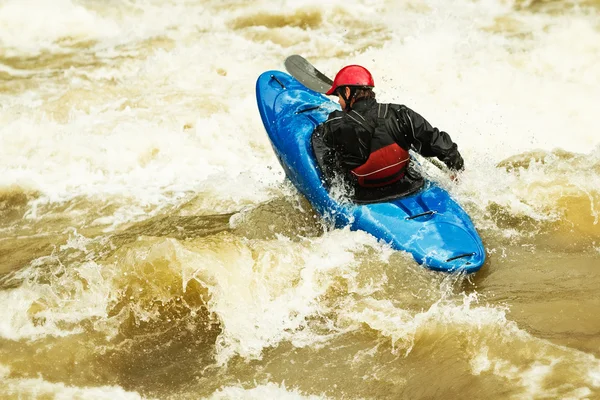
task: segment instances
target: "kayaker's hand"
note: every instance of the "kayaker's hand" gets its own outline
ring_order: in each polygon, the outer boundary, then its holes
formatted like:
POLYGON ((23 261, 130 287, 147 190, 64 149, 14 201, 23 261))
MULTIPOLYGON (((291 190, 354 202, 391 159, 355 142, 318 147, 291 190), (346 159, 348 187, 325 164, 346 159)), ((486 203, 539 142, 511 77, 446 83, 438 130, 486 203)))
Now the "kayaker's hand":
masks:
POLYGON ((460 171, 464 169, 464 161, 462 157, 455 147, 451 152, 441 159, 451 171, 452 169, 454 174, 455 171, 460 171))

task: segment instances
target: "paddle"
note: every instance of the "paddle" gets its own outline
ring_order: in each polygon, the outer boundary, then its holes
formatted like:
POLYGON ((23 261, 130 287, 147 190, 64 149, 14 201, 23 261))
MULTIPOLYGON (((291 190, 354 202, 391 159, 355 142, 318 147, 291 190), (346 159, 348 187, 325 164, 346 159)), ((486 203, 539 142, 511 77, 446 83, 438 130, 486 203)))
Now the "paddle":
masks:
MULTIPOLYGON (((308 88, 317 92, 325 94, 331 87, 333 83, 331 79, 314 67, 310 62, 300 55, 290 55, 284 62, 285 68, 291 75, 308 88)), ((450 172, 446 166, 436 159, 420 156, 442 171, 446 173, 450 172)))
POLYGON ((291 75, 308 88, 317 92, 325 94, 331 87, 333 83, 333 81, 314 67, 313 65, 300 55, 292 55, 287 57, 284 63, 286 69, 291 75))

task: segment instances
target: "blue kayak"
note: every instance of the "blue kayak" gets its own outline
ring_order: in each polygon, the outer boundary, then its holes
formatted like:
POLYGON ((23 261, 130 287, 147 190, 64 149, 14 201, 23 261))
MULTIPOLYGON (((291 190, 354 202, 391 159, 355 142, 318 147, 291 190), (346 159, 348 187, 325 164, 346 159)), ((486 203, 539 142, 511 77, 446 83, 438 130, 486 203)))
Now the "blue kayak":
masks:
POLYGON ((333 221, 336 227, 350 226, 351 230, 362 230, 387 243, 394 249, 411 253, 417 262, 433 270, 449 272, 461 271, 471 273, 480 269, 485 260, 485 250, 479 236, 468 215, 450 196, 447 191, 429 181, 417 192, 404 197, 367 204, 357 204, 335 200, 324 186, 320 170, 317 165, 311 143, 311 134, 316 126, 326 120, 329 113, 339 108, 338 104, 321 94, 307 88, 290 75, 280 71, 267 71, 259 76, 256 86, 257 102, 261 117, 275 153, 288 177, 298 190, 304 195, 319 214, 333 221))

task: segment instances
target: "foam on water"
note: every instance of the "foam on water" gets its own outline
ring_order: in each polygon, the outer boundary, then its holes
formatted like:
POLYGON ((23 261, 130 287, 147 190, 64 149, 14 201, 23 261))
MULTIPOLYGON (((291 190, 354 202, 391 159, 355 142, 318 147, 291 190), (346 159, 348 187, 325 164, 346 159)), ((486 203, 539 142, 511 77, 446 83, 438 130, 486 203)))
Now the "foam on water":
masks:
MULTIPOLYGON (((40 341, 45 338, 80 334, 91 327, 109 341, 126 330, 127 315, 132 315, 137 324, 172 323, 169 314, 164 314, 155 305, 179 302, 194 281, 207 291, 192 294, 205 300, 199 305, 187 304, 181 319, 189 319, 187 328, 196 331, 204 328, 193 317, 205 305, 221 329, 214 345, 216 365, 223 365, 238 355, 247 360, 260 360, 265 350, 287 342, 298 348, 319 348, 339 336, 369 329, 391 342, 391 352, 406 357, 413 352, 416 342, 422 346, 447 340, 458 342, 475 376, 490 373, 506 379, 522 389, 522 396, 564 394, 565 388, 544 384, 556 374, 567 375, 576 388, 568 391, 573 398, 582 398, 599 387, 600 362, 591 355, 552 344, 527 333, 506 317, 506 310, 480 303, 477 294, 453 294, 457 277, 440 276, 414 265, 410 256, 398 258, 398 254, 365 233, 334 230, 319 237, 293 242, 285 238, 274 240, 250 240, 223 235, 181 242, 173 239, 139 237, 132 245, 122 246, 116 254, 101 265, 96 262, 71 263, 66 269, 59 260, 70 259, 69 251, 88 253, 91 241, 74 233, 54 259, 41 259, 12 278, 15 288, 1 291, 3 305, 0 332, 3 339, 40 341), (419 298, 417 309, 410 303, 419 298), (406 280, 404 285, 397 283, 398 278, 406 280)), ((238 393, 249 398, 265 391, 287 395, 286 389, 268 386, 255 389, 223 388, 215 397, 238 393)), ((40 379, 13 382, 8 386, 28 384, 46 386, 40 379)), ((80 391, 54 384, 48 390, 64 390, 75 393, 80 391)))
MULTIPOLYGON (((19 52, 69 37, 97 40, 100 52, 117 52, 114 36, 124 43, 136 43, 142 34, 168 37, 175 41, 170 48, 155 50, 148 46, 137 51, 138 58, 109 63, 98 69, 67 69, 63 84, 45 83, 36 91, 8 97, 1 110, 2 186, 17 184, 40 190, 51 201, 61 201, 79 195, 125 196, 142 205, 178 200, 183 192, 209 189, 215 207, 227 196, 236 204, 269 199, 271 185, 281 181, 267 167, 277 166, 254 105, 254 81, 260 72, 270 68, 281 68, 281 61, 292 52, 312 54, 316 65, 331 76, 340 66, 353 62, 363 63, 374 72, 381 100, 405 103, 454 136, 467 160, 467 167, 487 171, 504 158, 536 148, 586 152, 597 143, 594 106, 600 103, 599 33, 593 16, 582 12, 556 16, 512 12, 509 4, 490 1, 452 6, 436 0, 421 6, 383 2, 329 3, 318 8, 309 34, 300 22, 314 3, 291 4, 279 10, 267 2, 223 9, 178 4, 130 4, 112 15, 64 0, 47 12, 62 14, 61 24, 40 11, 27 23, 31 28, 25 36, 16 26, 5 30, 3 41, 19 52), (255 36, 265 28, 253 21, 261 14, 263 24, 297 38, 295 45, 285 45, 255 36), (358 54, 352 53, 361 37, 373 37, 372 29, 380 37, 358 54), (371 14, 386 9, 371 27, 355 17, 355 13, 371 14), (124 19, 131 29, 114 29, 113 25, 124 19), (247 171, 255 182, 248 186, 240 175, 247 171), (328 58, 333 47, 339 56, 328 58), (505 34, 508 24, 514 36, 505 34), (80 21, 72 25, 63 19, 80 21)), ((24 8, 43 3, 6 2, 1 9, 5 20, 20 20, 24 8)), ((487 191, 477 191, 476 196, 493 196, 487 191)))
POLYGON ((218 28, 221 18, 205 14, 203 5, 194 5, 179 1, 156 2, 142 1, 112 1, 106 7, 92 2, 78 2, 70 0, 58 0, 51 3, 41 0, 5 0, 0 6, 0 23, 4 28, 0 34, 3 51, 0 55, 10 57, 35 56, 49 52, 59 54, 71 53, 89 45, 94 45, 100 56, 116 55, 118 51, 115 47, 133 42, 170 34, 177 36, 179 32, 187 33, 199 25, 208 30, 218 28), (29 29, 23 30, 23 25, 29 29))
MULTIPOLYGON (((224 363, 233 356, 238 355, 251 359, 260 358, 264 348, 289 340, 299 346, 311 345, 327 339, 328 335, 321 337, 306 328, 309 319, 326 311, 327 305, 318 300, 334 283, 337 276, 351 274, 356 252, 364 251, 364 247, 378 246, 371 236, 365 234, 355 235, 349 240, 346 231, 334 231, 321 238, 294 243, 286 240, 264 241, 223 240, 219 242, 201 240, 184 246, 172 241, 160 244, 144 258, 144 262, 152 262, 152 257, 165 257, 164 245, 170 247, 174 258, 171 268, 181 275, 184 288, 190 280, 196 280, 206 287, 210 296, 207 306, 217 317, 223 331, 217 342, 217 362, 224 363), (286 241, 286 246, 281 246, 281 241, 286 241)), ((138 256, 132 255, 130 270, 137 271, 138 256)))
POLYGON ((600 360, 590 355, 568 348, 554 345, 530 335, 517 327, 515 323, 507 319, 504 310, 480 304, 476 295, 464 295, 462 303, 455 300, 441 299, 432 304, 429 309, 416 313, 397 308, 388 300, 376 300, 368 298, 357 301, 351 300, 341 313, 341 318, 352 324, 367 324, 370 328, 391 339, 396 350, 406 354, 410 353, 416 341, 433 336, 442 342, 446 337, 461 343, 460 348, 468 357, 472 374, 492 373, 523 387, 517 398, 529 398, 538 396, 563 397, 578 399, 588 398, 593 389, 597 390, 600 386, 594 377, 600 369, 600 360), (554 375, 569 376, 571 391, 562 386, 548 385, 554 375), (505 352, 508 347, 511 351, 505 352))
MULTIPOLYGON (((90 323, 109 339, 123 329, 125 310, 133 314, 136 320, 150 322, 165 318, 153 305, 158 303, 165 304, 184 295, 192 280, 205 287, 208 297, 205 304, 218 322, 221 332, 215 343, 215 360, 221 365, 235 356, 260 360, 265 349, 288 341, 297 347, 316 346, 340 335, 368 327, 391 340, 393 351, 408 355, 423 335, 443 338, 448 335, 459 341, 470 360, 473 375, 478 375, 487 371, 519 383, 528 394, 549 390, 538 383, 558 371, 580 381, 581 388, 598 389, 598 383, 594 376, 600 367, 600 362, 590 355, 552 344, 528 334, 507 318, 504 309, 480 304, 477 295, 453 294, 453 277, 437 277, 423 269, 411 270, 412 259, 391 261, 392 250, 363 233, 350 234, 347 230, 334 230, 318 238, 295 242, 287 240, 251 241, 229 237, 199 239, 182 243, 172 239, 140 239, 130 246, 124 247, 104 267, 88 261, 65 270, 60 263, 50 272, 30 267, 12 279, 24 279, 20 287, 2 291, 4 308, 0 333, 4 339, 19 340, 78 334, 90 323), (420 312, 409 306, 412 297, 421 292, 429 293, 431 304, 420 312), (411 282, 405 292, 388 288, 392 273, 411 282), (117 313, 113 310, 125 301, 127 306, 117 313), (505 345, 514 350, 509 356, 505 352, 505 345)), ((86 251, 90 241, 74 234, 60 251, 86 251)), ((196 307, 190 306, 186 313, 195 314, 196 307)), ((53 260, 40 259, 39 265, 53 260)))
POLYGON ((220 389, 212 395, 206 398, 205 400, 225 400, 233 398, 243 400, 281 399, 284 400, 326 400, 329 398, 325 396, 309 395, 304 395, 295 390, 287 389, 284 384, 280 385, 269 383, 268 384, 258 385, 256 387, 249 389, 237 386, 229 386, 220 389))
MULTIPOLYGON (((379 100, 405 103, 456 139, 468 165, 458 185, 440 176, 441 181, 471 212, 480 228, 498 229, 488 218, 490 207, 499 207, 511 216, 576 225, 581 232, 597 239, 600 204, 598 169, 600 154, 596 107, 600 102, 600 36, 596 15, 583 10, 554 15, 513 11, 511 2, 488 0, 478 2, 433 0, 427 2, 357 1, 254 2, 250 5, 215 2, 197 6, 183 2, 125 2, 112 10, 86 2, 4 1, 0 6, 0 77, 9 76, 0 107, 0 186, 34 194, 23 219, 37 222, 52 205, 83 197, 115 205, 115 211, 92 222, 113 229, 132 219, 143 219, 193 200, 191 214, 245 212, 271 199, 290 195, 257 113, 254 94, 255 77, 267 69, 282 69, 282 60, 291 53, 304 54, 330 77, 344 64, 361 63, 374 72, 379 100), (68 54, 73 65, 63 69, 52 62, 28 63, 32 56, 68 54)), ((462 338, 472 375, 495 374, 521 387, 523 397, 566 395, 582 399, 600 387, 598 359, 530 335, 506 317, 506 310, 477 302, 477 296, 448 293, 439 277, 419 268, 404 254, 390 260, 392 251, 365 233, 328 229, 319 238, 277 236, 271 240, 247 239, 225 233, 214 237, 185 240, 138 236, 119 248, 106 260, 90 249, 99 244, 74 232, 65 243, 56 243, 56 254, 38 259, 3 283, 12 285, 1 292, 0 335, 4 340, 36 340, 80 334, 90 324, 110 340, 123 329, 126 311, 139 323, 166 318, 153 306, 182 298, 194 282, 207 292, 201 306, 190 306, 189 316, 205 306, 222 329, 215 344, 215 362, 222 364, 236 357, 259 361, 266 349, 288 341, 298 348, 317 345, 347 333, 369 330, 393 343, 393 351, 408 356, 421 336, 451 333, 462 338), (391 269, 411 280, 399 293, 387 288, 391 269), (572 378, 573 388, 546 387, 558 370, 572 378), (412 306, 416 293, 428 293, 416 309, 412 306), (504 355, 501 344, 512 346, 514 354, 504 355)), ((12 379, 6 369, 0 393, 40 394, 61 397, 140 396, 115 387, 75 388, 38 379, 12 379)), ((312 398, 274 383, 253 388, 225 387, 210 398, 312 398)))
POLYGON ((87 399, 108 400, 118 399, 127 400, 140 400, 144 398, 137 393, 123 390, 122 388, 113 386, 91 387, 75 387, 66 385, 62 383, 54 383, 46 381, 42 377, 34 378, 14 378, 10 377, 10 369, 0 364, 0 395, 10 398, 51 398, 59 400, 83 400, 87 399))
POLYGON ((3 304, 10 304, 10 307, 3 307, 0 313, 2 320, 0 324, 0 337, 11 340, 29 339, 34 340, 49 336, 60 337, 84 332, 82 322, 108 318, 109 307, 115 303, 118 297, 118 292, 103 275, 100 266, 93 261, 77 266, 71 265, 68 270, 58 259, 59 264, 55 270, 40 272, 35 269, 48 261, 40 258, 29 268, 24 269, 16 278, 26 277, 23 283, 17 288, 0 291, 0 298, 3 304))
POLYGON ((50 3, 43 1, 20 1, 5 1, 0 6, 0 23, 3 27, 0 37, 0 42, 8 56, 17 56, 24 53, 37 54, 43 51, 52 51, 61 50, 58 41, 74 37, 80 40, 94 40, 121 36, 122 32, 117 23, 108 19, 104 19, 88 9, 69 0, 60 0, 50 3), (22 26, 30 28, 24 30, 22 26))

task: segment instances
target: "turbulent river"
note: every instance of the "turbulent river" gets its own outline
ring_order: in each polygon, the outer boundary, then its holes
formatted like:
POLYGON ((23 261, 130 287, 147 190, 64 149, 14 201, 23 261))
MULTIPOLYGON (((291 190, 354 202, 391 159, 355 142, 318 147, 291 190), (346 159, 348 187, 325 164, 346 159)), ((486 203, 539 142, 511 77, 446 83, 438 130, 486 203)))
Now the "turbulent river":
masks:
POLYGON ((197 0, 0 0, 0 399, 600 399, 600 1, 416 0, 251 1, 197 0), (469 212, 486 246, 488 260, 479 272, 470 276, 433 273, 364 232, 335 229, 317 217, 306 200, 286 181, 263 128, 255 102, 255 80, 264 70, 282 69, 285 57, 301 53, 329 77, 346 64, 361 63, 373 72, 378 100, 406 104, 453 137, 465 158, 466 170, 458 183, 439 173, 436 178, 469 212))

